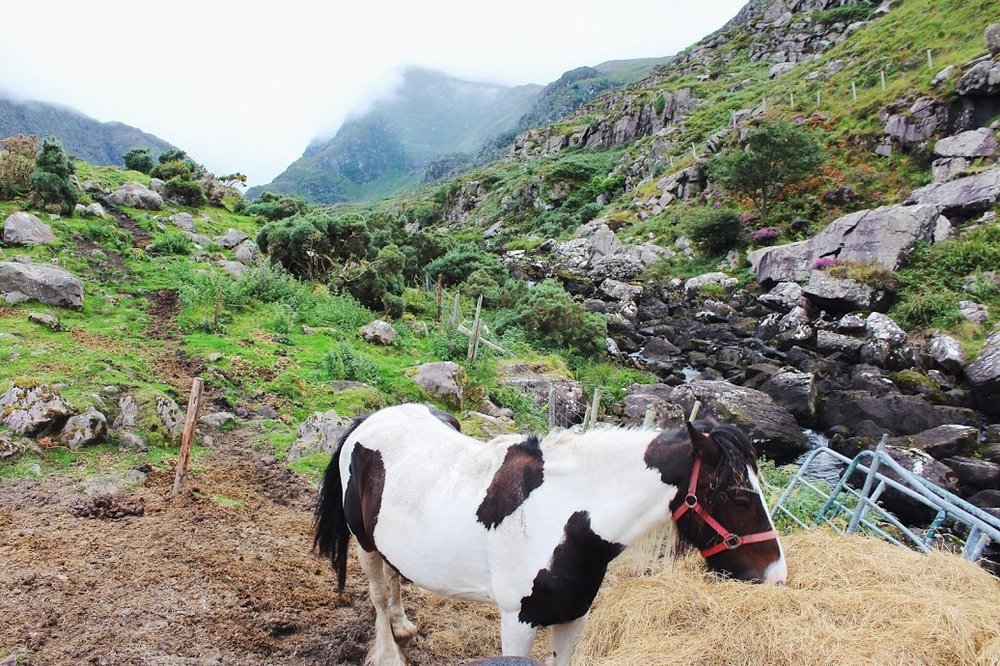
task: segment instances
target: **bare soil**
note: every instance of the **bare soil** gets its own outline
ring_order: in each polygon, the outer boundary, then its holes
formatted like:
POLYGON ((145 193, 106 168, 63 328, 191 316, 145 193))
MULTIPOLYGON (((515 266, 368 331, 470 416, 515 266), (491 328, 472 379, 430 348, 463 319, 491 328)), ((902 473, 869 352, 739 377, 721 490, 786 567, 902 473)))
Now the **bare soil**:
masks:
MULTIPOLYGON (((196 460, 181 495, 171 500, 172 469, 151 469, 144 483, 130 490, 97 492, 93 483, 60 475, 0 484, 0 657, 16 653, 27 664, 361 664, 370 638, 373 612, 367 598, 367 582, 352 558, 346 591, 338 596, 331 566, 311 553, 312 510, 318 493, 312 485, 253 448, 254 430, 252 422, 236 432, 216 435, 211 450, 196 460)), ((419 606, 415 619, 426 624, 405 649, 413 664, 450 664, 497 649, 496 640, 459 640, 448 630, 457 610, 465 612, 470 624, 494 635, 499 632, 490 608, 432 600, 408 586, 404 592, 408 608, 419 606)))

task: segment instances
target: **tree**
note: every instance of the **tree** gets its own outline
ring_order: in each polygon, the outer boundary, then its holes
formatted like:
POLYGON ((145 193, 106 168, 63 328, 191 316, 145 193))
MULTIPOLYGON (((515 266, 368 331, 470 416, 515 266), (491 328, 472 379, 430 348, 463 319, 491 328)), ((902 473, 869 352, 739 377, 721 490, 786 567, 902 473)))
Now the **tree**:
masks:
POLYGON ((709 165, 709 178, 727 189, 748 196, 760 215, 762 220, 766 220, 772 203, 786 186, 799 181, 810 175, 823 162, 823 151, 818 141, 807 129, 785 122, 770 122, 762 125, 748 134, 746 150, 732 151, 716 156, 709 165))
POLYGON ((318 209, 266 224, 259 232, 256 240, 261 251, 269 256, 272 263, 278 263, 296 276, 320 280, 338 265, 363 258, 366 254, 371 236, 364 218, 355 213, 335 213, 318 209))
POLYGON ((31 177, 31 185, 37 197, 46 204, 59 204, 63 214, 71 215, 78 200, 79 192, 71 180, 75 168, 71 159, 65 152, 60 142, 55 137, 48 137, 43 142, 42 149, 35 162, 35 170, 31 177))
POLYGON ((536 340, 542 344, 574 354, 593 355, 604 349, 607 323, 602 315, 588 312, 565 291, 560 283, 553 279, 548 279, 530 288, 518 303, 516 317, 519 324, 531 333, 536 340))
POLYGON ((153 169, 154 165, 151 153, 149 148, 134 148, 125 153, 122 157, 125 168, 147 174, 153 169))

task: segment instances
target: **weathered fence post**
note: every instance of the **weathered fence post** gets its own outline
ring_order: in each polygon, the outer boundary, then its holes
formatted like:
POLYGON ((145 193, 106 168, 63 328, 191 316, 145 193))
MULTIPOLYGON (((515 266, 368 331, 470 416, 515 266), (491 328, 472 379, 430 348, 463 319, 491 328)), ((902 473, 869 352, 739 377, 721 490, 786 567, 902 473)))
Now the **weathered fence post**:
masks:
POLYGON ((933 58, 931 49, 927 49, 927 53, 928 69, 932 71, 934 70, 933 58))
POLYGON ((481 328, 481 321, 482 295, 480 295, 478 299, 470 338, 467 356, 467 361, 473 361, 478 348, 478 340, 481 328))
POLYGON ((818 108, 821 104, 821 90, 817 90, 816 95, 816 102, 818 108))
POLYGON ((440 323, 442 315, 443 285, 443 277, 442 273, 439 273, 437 279, 436 304, 436 321, 440 323))
POLYGON ((789 92, 790 107, 794 109, 795 105, 794 92, 789 92))
POLYGON ((190 456, 204 384, 203 379, 196 377, 193 381, 185 421, 173 488, 171 496, 176 497, 179 493, 188 471, 190 456))
POLYGON ((548 402, 548 424, 551 431, 556 425, 556 410, 555 387, 550 384, 548 402))
POLYGON ((597 420, 597 414, 599 409, 601 397, 601 391, 600 387, 595 387, 592 402, 585 414, 583 430, 585 432, 593 427, 597 420))
POLYGON ((460 322, 460 292, 456 291, 454 301, 453 312, 452 317, 453 325, 457 328, 460 322))
POLYGON ((886 90, 887 85, 886 83, 886 79, 884 70, 880 70, 880 77, 881 87, 883 91, 886 90))
POLYGON ((852 80, 851 87, 853 101, 857 102, 857 94, 856 83, 852 80))

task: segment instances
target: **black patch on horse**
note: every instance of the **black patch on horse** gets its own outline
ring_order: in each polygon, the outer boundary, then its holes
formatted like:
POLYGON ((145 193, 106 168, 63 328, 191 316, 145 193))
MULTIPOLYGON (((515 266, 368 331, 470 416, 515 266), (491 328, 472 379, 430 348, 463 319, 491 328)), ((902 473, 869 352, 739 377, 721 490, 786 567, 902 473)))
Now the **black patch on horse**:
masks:
POLYGON ((356 443, 351 453, 350 474, 344 497, 344 512, 348 526, 362 548, 367 552, 375 551, 374 532, 380 509, 385 480, 385 468, 381 452, 365 448, 360 443, 356 443))
POLYGON ((560 624, 580 618, 589 610, 603 580, 609 562, 624 550, 625 545, 606 541, 591 529, 589 512, 579 510, 570 517, 564 529, 564 539, 554 550, 550 566, 538 572, 534 580, 531 595, 522 598, 518 620, 536 627, 560 624))
POLYGON ((648 468, 657 470, 660 474, 662 483, 680 487, 682 482, 686 483, 693 462, 689 437, 685 429, 673 429, 659 434, 650 442, 644 454, 644 461, 648 468))
POLYGON ((494 529, 508 516, 514 512, 543 481, 544 475, 544 462, 538 438, 533 435, 521 442, 508 447, 503 464, 497 469, 482 501, 477 510, 478 521, 489 529, 494 529))
POLYGON ((429 411, 439 420, 447 425, 451 426, 456 432, 461 432, 461 427, 460 423, 453 415, 446 411, 440 409, 431 405, 426 405, 429 411))

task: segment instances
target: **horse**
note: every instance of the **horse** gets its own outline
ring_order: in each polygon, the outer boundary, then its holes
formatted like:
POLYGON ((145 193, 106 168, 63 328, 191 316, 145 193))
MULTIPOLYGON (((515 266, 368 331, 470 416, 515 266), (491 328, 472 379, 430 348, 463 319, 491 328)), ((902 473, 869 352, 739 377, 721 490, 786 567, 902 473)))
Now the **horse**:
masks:
POLYGON ((736 426, 701 420, 671 431, 603 427, 582 433, 558 429, 541 440, 536 435, 505 435, 484 443, 461 433, 455 417, 427 405, 407 404, 385 408, 357 420, 342 437, 325 474, 315 517, 314 550, 331 560, 341 593, 345 585, 349 538, 353 535, 375 609, 375 638, 364 663, 379 666, 397 666, 407 664, 399 643, 418 632, 401 607, 400 577, 446 597, 495 603, 499 607, 502 654, 528 657, 538 627, 551 626, 551 664, 568 666, 610 562, 637 539, 672 522, 679 545, 698 549, 712 571, 743 581, 784 585, 787 575, 786 559, 757 482, 755 452, 745 433, 736 426))

